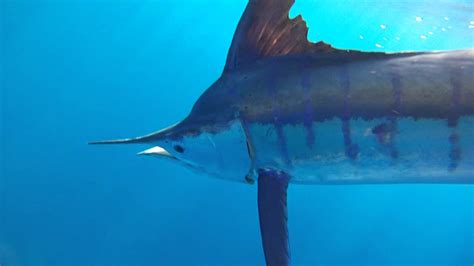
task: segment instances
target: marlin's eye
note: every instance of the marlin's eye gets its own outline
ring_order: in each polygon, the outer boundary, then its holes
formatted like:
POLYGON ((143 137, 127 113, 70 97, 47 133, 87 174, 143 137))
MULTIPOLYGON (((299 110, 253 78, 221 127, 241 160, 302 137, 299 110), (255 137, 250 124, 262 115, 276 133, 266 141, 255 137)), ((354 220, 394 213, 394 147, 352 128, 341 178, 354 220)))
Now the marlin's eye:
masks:
POLYGON ((182 153, 186 150, 180 145, 174 145, 174 147, 173 147, 175 151, 179 153, 182 153))

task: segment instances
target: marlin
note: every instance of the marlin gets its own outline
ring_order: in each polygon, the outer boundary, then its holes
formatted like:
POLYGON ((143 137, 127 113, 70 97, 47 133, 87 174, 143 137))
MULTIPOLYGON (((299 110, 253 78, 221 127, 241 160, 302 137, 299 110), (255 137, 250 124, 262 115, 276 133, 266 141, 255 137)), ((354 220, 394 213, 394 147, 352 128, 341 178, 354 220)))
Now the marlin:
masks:
POLYGON ((228 54, 225 68, 220 78, 203 93, 185 119, 175 125, 142 137, 95 142, 91 144, 147 144, 150 148, 138 154, 169 159, 196 171, 220 178, 248 183, 258 182, 258 203, 260 227, 264 253, 267 265, 290 265, 290 253, 287 222, 287 188, 290 183, 317 184, 384 184, 409 183, 474 184, 474 49, 439 52, 417 52, 387 53, 337 49, 323 42, 313 43, 307 40, 308 27, 300 15, 290 20, 289 11, 295 0, 250 0, 238 25, 228 54))

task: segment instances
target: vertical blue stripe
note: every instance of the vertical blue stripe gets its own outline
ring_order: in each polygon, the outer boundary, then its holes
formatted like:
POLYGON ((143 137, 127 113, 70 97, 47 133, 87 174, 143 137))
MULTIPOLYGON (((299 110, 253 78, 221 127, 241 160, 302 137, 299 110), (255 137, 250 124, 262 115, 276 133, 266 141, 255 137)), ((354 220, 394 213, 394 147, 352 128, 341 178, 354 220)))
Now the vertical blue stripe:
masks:
POLYGON ((462 156, 462 152, 460 144, 460 137, 457 132, 457 128, 460 111, 461 91, 461 85, 459 81, 459 73, 451 73, 450 83, 452 90, 450 109, 450 112, 448 116, 448 127, 452 129, 449 139, 450 146, 449 157, 450 161, 448 166, 448 170, 452 172, 458 167, 460 161, 462 156))
POLYGON ((304 91, 304 102, 305 106, 304 115, 304 126, 306 130, 306 141, 309 148, 313 148, 315 141, 315 136, 314 131, 312 126, 313 122, 313 115, 314 111, 312 106, 311 91, 311 78, 309 74, 306 70, 307 64, 303 64, 301 70, 301 85, 304 91))
POLYGON ((351 89, 350 78, 348 70, 345 66, 342 66, 340 74, 340 85, 343 91, 344 96, 343 103, 343 113, 341 118, 342 120, 342 130, 344 142, 346 156, 353 160, 357 159, 358 154, 359 152, 359 148, 357 144, 352 143, 351 137, 350 120, 351 116, 350 109, 350 95, 351 89))
POLYGON ((390 141, 389 146, 390 144, 390 155, 393 159, 397 159, 399 156, 399 152, 395 144, 395 139, 398 132, 398 119, 400 115, 401 111, 401 98, 402 94, 401 90, 402 88, 401 79, 398 74, 394 74, 391 81, 392 87, 392 93, 394 100, 393 106, 392 107, 392 111, 389 120, 391 124, 390 141))
POLYGON ((269 94, 272 100, 272 105, 273 123, 275 127, 277 135, 278 143, 278 147, 280 151, 281 156, 285 164, 289 166, 291 163, 288 152, 286 140, 283 129, 283 125, 281 119, 280 111, 278 107, 277 101, 276 88, 276 79, 270 76, 268 79, 268 86, 269 94))

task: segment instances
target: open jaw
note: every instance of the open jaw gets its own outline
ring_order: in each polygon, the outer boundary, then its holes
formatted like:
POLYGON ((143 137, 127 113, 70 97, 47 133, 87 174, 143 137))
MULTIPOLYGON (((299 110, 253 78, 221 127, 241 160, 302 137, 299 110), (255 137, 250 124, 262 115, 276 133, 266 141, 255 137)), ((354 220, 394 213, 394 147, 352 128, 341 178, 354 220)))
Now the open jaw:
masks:
POLYGON ((178 159, 165 149, 162 147, 158 146, 154 146, 154 147, 147 149, 136 154, 139 155, 144 155, 157 157, 173 159, 174 160, 178 160, 178 159))

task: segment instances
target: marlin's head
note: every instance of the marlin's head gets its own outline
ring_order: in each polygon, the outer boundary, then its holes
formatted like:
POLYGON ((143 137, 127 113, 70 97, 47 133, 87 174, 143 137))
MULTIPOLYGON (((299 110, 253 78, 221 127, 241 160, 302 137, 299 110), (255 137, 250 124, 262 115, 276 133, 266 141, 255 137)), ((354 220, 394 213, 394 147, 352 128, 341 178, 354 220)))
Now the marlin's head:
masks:
POLYGON ((141 155, 171 160, 199 172, 203 172, 224 179, 231 179, 249 182, 245 178, 250 168, 250 160, 246 135, 238 116, 233 110, 231 99, 226 95, 223 80, 218 80, 197 101, 188 117, 176 124, 145 136, 133 138, 93 142, 90 144, 144 144, 150 147, 137 155, 141 155))

